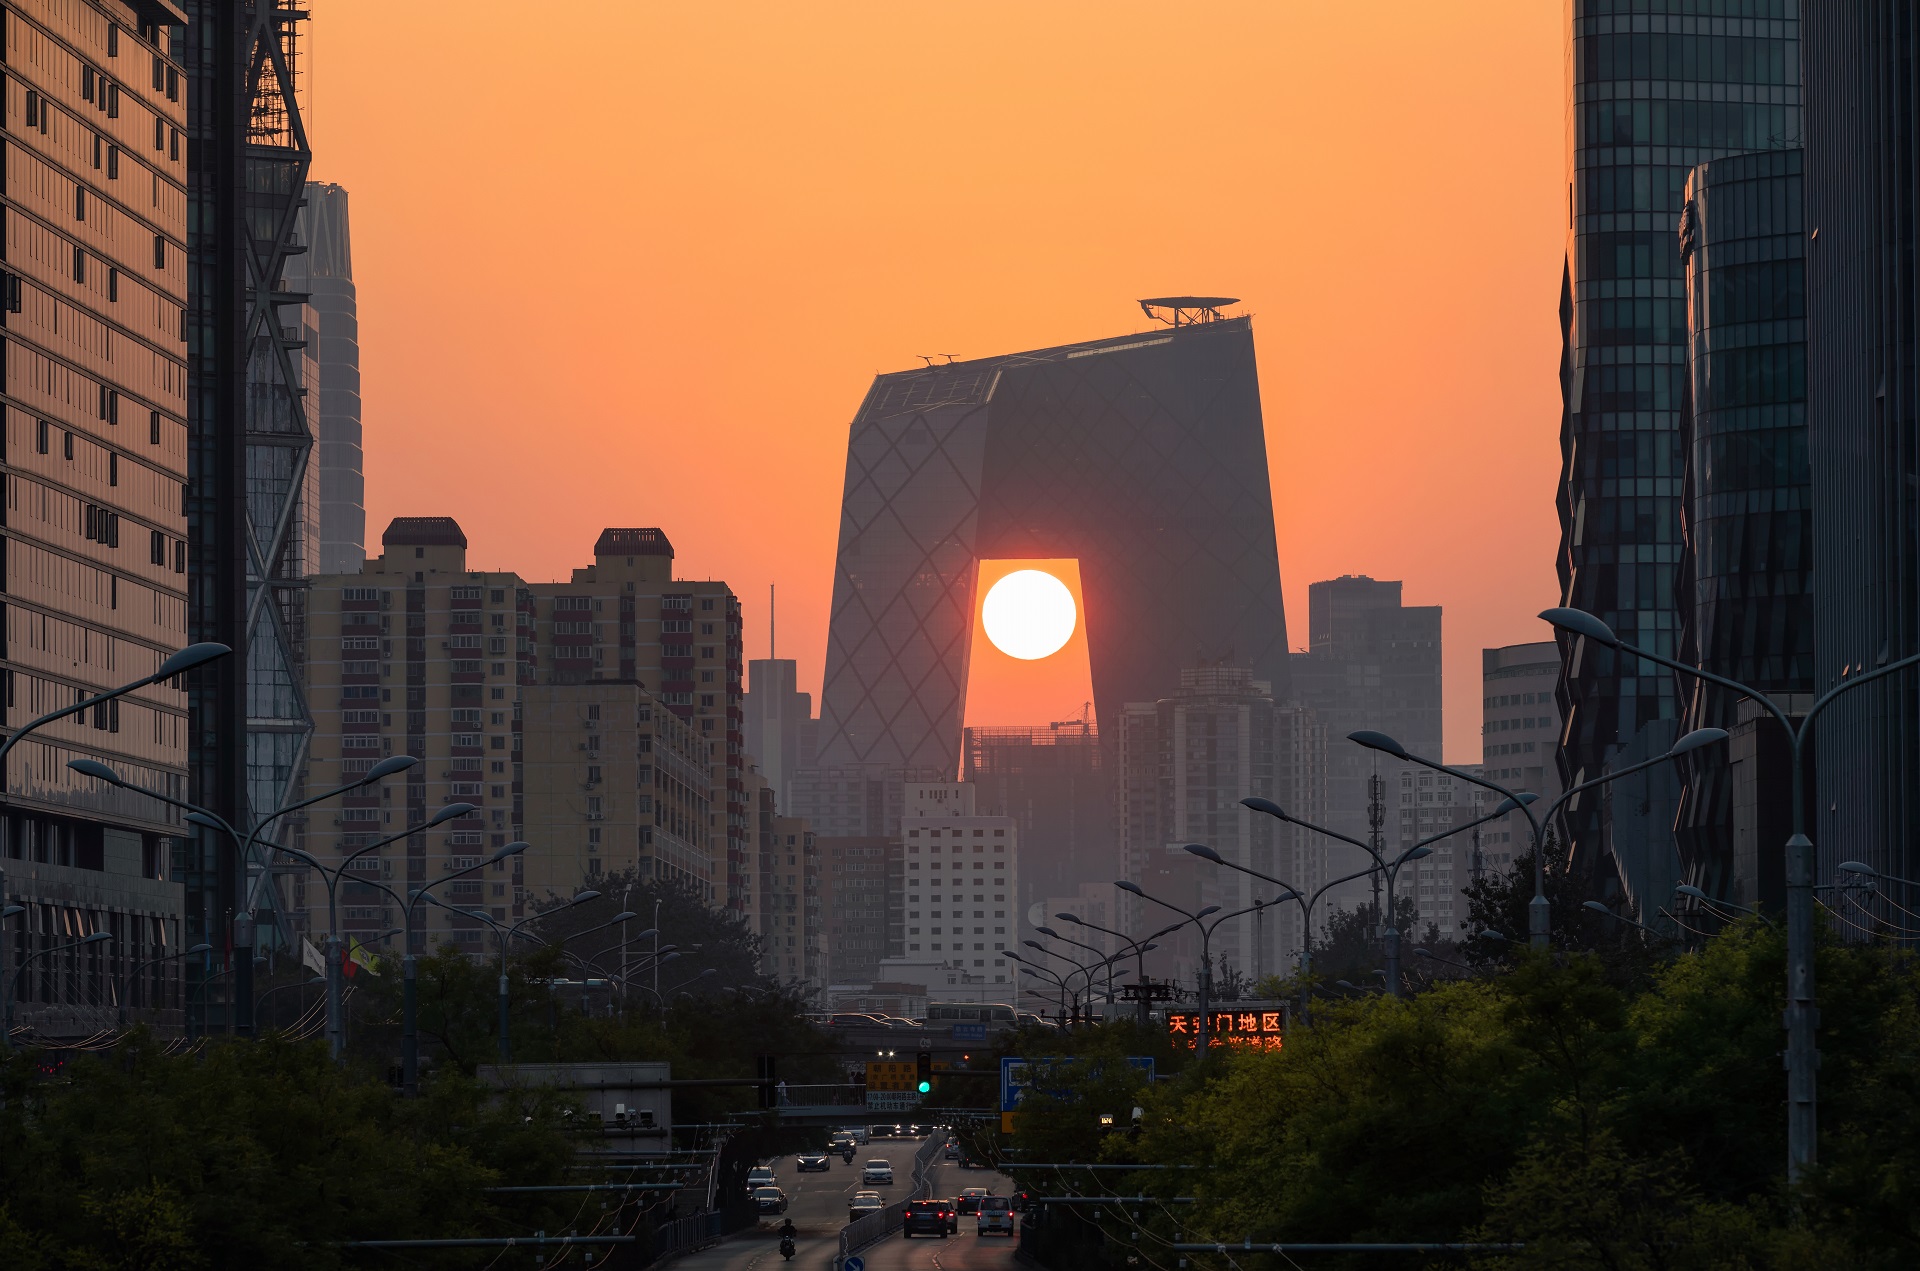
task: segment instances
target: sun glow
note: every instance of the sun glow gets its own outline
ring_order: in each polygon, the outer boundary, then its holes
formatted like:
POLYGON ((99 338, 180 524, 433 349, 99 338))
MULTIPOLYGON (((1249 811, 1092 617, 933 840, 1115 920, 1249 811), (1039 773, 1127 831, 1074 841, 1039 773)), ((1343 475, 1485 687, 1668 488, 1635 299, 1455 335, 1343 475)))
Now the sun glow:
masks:
POLYGON ((1055 576, 1042 570, 1025 569, 1006 574, 991 587, 982 606, 982 618, 986 633, 995 647, 1014 658, 1030 661, 1048 658, 1066 645, 1077 627, 1077 607, 1070 589, 1055 576))

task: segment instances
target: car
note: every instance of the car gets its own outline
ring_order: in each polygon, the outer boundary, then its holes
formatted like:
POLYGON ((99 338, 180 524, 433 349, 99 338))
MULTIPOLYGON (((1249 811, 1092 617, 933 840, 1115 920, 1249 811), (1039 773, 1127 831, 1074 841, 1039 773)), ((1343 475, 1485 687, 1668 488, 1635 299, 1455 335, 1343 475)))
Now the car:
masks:
POLYGON ((832 1131, 834 1139, 847 1138, 859 1145, 866 1145, 871 1140, 866 1126, 847 1126, 832 1131))
POLYGON ((862 1167, 861 1182, 871 1184, 892 1185, 894 1180, 892 1163, 884 1158, 874 1158, 866 1161, 862 1167))
POLYGON ((821 1153, 804 1153, 796 1155, 795 1159, 796 1171, 801 1172, 827 1172, 830 1168, 830 1160, 827 1154, 821 1153))
POLYGON ((754 1187, 752 1194, 756 1211, 762 1213, 783 1213, 787 1211, 789 1201, 783 1190, 776 1186, 769 1186, 754 1187))
POLYGON ((957 1161, 961 1159, 962 1151, 960 1146, 957 1142, 949 1141, 945 1146, 944 1153, 945 1159, 951 1161, 957 1161))
POLYGON ((746 1181, 746 1186, 749 1191, 759 1187, 775 1185, 777 1181, 774 1172, 770 1167, 762 1166, 756 1166, 749 1170, 746 1181))
POLYGON ((884 1200, 877 1191, 864 1190, 856 1191, 849 1203, 849 1223, 867 1215, 884 1210, 886 1206, 884 1200))
POLYGON ((958 1198, 957 1213, 961 1215, 979 1214, 982 1200, 990 1195, 989 1189, 980 1187, 971 1187, 963 1190, 958 1198))
POLYGON ((1015 1212, 1027 1212, 1031 1207, 1032 1197, 1030 1192, 1024 1190, 1014 1193, 1011 1198, 1012 1208, 1015 1212))
POLYGON ((909 1128, 910 1137, 925 1138, 931 1136, 935 1131, 935 1127, 929 1124, 914 1124, 909 1128))
POLYGON ((1012 1235, 1014 1230, 1010 1198, 988 1195, 979 1200, 976 1234, 982 1236, 992 1233, 1012 1235))
POLYGON ((874 1138, 893 1137, 895 1127, 890 1124, 873 1124, 868 1127, 869 1137, 874 1138))
POLYGON ((964 1155, 959 1162, 959 1167, 964 1170, 984 1170, 990 1168, 986 1163, 970 1155, 964 1155))
POLYGON ((917 1234, 930 1234, 938 1236, 956 1235, 958 1224, 957 1212, 951 1199, 934 1198, 909 1202, 905 1209, 902 1232, 904 1237, 909 1238, 917 1234))

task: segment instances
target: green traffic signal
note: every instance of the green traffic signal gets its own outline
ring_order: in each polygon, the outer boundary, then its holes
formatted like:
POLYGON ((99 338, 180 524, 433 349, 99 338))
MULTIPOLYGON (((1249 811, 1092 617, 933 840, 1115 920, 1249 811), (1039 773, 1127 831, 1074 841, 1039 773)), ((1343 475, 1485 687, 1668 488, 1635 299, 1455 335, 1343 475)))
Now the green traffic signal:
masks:
POLYGON ((921 1080, 918 1085, 918 1092, 922 1094, 926 1094, 930 1092, 931 1088, 931 1082, 927 1080, 921 1080))

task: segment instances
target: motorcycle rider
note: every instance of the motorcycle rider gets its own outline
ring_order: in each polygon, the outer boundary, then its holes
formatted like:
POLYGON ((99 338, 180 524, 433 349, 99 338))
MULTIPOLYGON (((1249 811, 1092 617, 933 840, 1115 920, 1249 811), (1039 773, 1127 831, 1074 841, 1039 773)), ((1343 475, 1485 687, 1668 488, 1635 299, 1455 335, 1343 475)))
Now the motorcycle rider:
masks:
POLYGON ((792 1220, 789 1218, 784 1220, 782 1225, 779 1229, 779 1248, 783 1258, 789 1259, 793 1257, 795 1252, 795 1239, 797 1235, 797 1229, 792 1220))

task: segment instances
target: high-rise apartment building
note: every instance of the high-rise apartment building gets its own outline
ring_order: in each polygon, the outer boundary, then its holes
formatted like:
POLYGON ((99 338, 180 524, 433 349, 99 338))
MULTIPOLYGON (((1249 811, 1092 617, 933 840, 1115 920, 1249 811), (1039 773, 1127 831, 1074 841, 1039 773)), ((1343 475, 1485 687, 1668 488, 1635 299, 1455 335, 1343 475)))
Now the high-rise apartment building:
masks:
POLYGON ((790 781, 793 814, 806 818, 821 837, 897 836, 905 806, 906 790, 910 784, 951 780, 952 774, 940 770, 891 767, 878 764, 816 766, 795 771, 790 781))
POLYGON ((935 999, 962 987, 979 989, 961 996, 1011 1002, 1019 984, 1018 967, 1005 954, 1020 948, 1020 830, 1013 817, 979 814, 975 787, 965 781, 908 784, 901 832, 902 860, 890 888, 889 956, 879 971, 885 981, 923 983, 935 999))
MULTIPOLYGON (((1371 834, 1372 779, 1388 775, 1385 757, 1347 741, 1349 733, 1364 729, 1387 733, 1412 752, 1428 758, 1442 758, 1442 616, 1440 606, 1404 606, 1401 582, 1346 576, 1309 585, 1309 652, 1292 656, 1295 694, 1325 731, 1326 826, 1357 839, 1371 834)), ((1328 849, 1329 879, 1361 869, 1366 857, 1358 849, 1336 845, 1328 849)), ((1334 903, 1351 903, 1363 894, 1358 883, 1337 890, 1334 903)))
POLYGON ((1153 699, 1172 670, 1196 657, 1229 654, 1283 688, 1287 673, 1285 628, 1251 320, 1220 315, 1227 298, 1179 297, 1141 303, 1167 326, 1081 343, 877 376, 850 427, 839 542, 821 705, 821 765, 920 769, 950 780, 958 770, 979 561, 1073 558, 1079 565, 1094 696, 1101 727, 1128 702, 1153 699))
POLYGON ((570 895, 603 876, 637 870, 639 877, 675 881, 712 904, 718 895, 710 825, 716 809, 706 738, 637 681, 608 679, 572 684, 521 684, 512 716, 520 721, 521 753, 514 764, 524 793, 522 827, 531 848, 524 855, 524 885, 534 900, 570 895))
POLYGON ((1070 894, 1090 882, 1109 888, 1121 869, 1114 831, 1114 795, 1095 720, 1089 717, 1040 726, 970 727, 965 730, 962 777, 976 789, 980 811, 1014 817, 1024 846, 1021 874, 1023 906, 1048 895, 1070 894))
MULTIPOLYGON (((1892 0, 1809 6, 1803 44, 1808 96, 1805 168, 1807 421, 1813 507, 1813 574, 1817 581, 1814 684, 1823 692, 1862 672, 1920 651, 1914 615, 1920 611, 1920 483, 1914 420, 1920 415, 1920 344, 1909 298, 1920 293, 1920 264, 1912 246, 1920 236, 1920 213, 1912 196, 1912 174, 1920 165, 1920 126, 1912 104, 1913 10, 1892 0)), ((1833 882, 1841 860, 1859 860, 1882 872, 1873 894, 1856 898, 1895 927, 1913 927, 1920 900, 1920 880, 1920 712, 1915 709, 1914 671, 1844 693, 1816 723, 1818 882, 1833 882)))
POLYGON ((309 394, 309 421, 317 419, 317 448, 308 461, 315 478, 318 507, 308 572, 335 574, 356 572, 365 561, 365 518, 357 302, 352 267, 348 191, 338 184, 307 181, 295 235, 306 250, 292 256, 286 265, 289 290, 306 293, 313 321, 305 352, 318 371, 317 391, 309 394))
POLYGON ((537 607, 537 640, 545 658, 540 680, 553 684, 576 684, 601 679, 636 680, 698 732, 711 771, 715 901, 742 914, 753 911, 756 871, 749 848, 750 816, 744 777, 742 622, 739 603, 725 582, 675 578, 673 546, 661 529, 613 528, 603 531, 594 545, 594 564, 574 570, 570 581, 531 585, 537 607))
MULTIPOLYGON (((1697 163, 1736 152, 1797 146, 1800 141, 1799 0, 1743 0, 1704 7, 1693 0, 1572 0, 1569 46, 1568 244, 1560 308, 1563 334, 1559 576, 1564 604, 1595 613, 1626 641, 1673 656, 1680 650, 1683 457, 1681 411, 1686 357, 1685 279, 1674 235, 1688 173, 1697 163)), ((1661 754, 1677 736, 1680 709, 1672 675, 1566 638, 1561 704, 1566 722, 1560 764, 1567 785, 1593 779, 1611 767, 1661 754)), ((1631 897, 1660 904, 1673 853, 1670 833, 1680 784, 1665 765, 1648 775, 1646 807, 1627 820, 1609 818, 1604 809, 1620 800, 1592 801, 1566 821, 1581 869, 1613 874, 1631 897)))
POLYGON ((827 984, 824 962, 824 916, 821 910, 820 865, 815 837, 803 819, 779 815, 770 785, 761 791, 756 862, 760 877, 757 892, 760 905, 756 927, 762 946, 762 969, 770 978, 818 991, 827 984))
MULTIPOLYGON (((1688 353, 1682 426, 1685 443, 1685 553, 1682 563, 1682 660, 1756 688, 1797 714, 1809 707, 1814 686, 1813 511, 1807 452, 1806 314, 1802 150, 1789 149, 1730 156, 1703 163, 1689 176, 1679 240, 1688 296, 1688 353)), ((1682 803, 1676 825, 1681 867, 1648 890, 1657 897, 1684 881, 1739 904, 1778 907, 1784 900, 1783 848, 1791 831, 1791 761, 1788 740, 1772 719, 1757 717, 1737 696, 1696 681, 1683 687, 1683 731, 1712 726, 1734 731, 1729 745, 1695 752, 1685 761, 1682 803)))
MULTIPOLYGON (((419 824, 450 803, 473 803, 479 810, 360 857, 363 876, 400 894, 458 870, 525 836, 521 691, 535 683, 534 597, 519 575, 467 570, 465 534, 451 517, 395 518, 383 535, 384 551, 354 574, 320 576, 312 581, 306 688, 317 722, 305 780, 315 790, 341 785, 390 755, 409 754, 422 761, 399 778, 322 805, 308 820, 307 851, 330 863, 419 824)), ((524 917, 528 876, 554 873, 528 854, 433 891, 439 900, 462 909, 485 908, 501 919, 524 917)), ((373 887, 348 880, 339 897, 342 930, 368 937, 401 925, 393 899, 373 887)), ((483 924, 447 908, 417 907, 413 948, 423 952, 446 940, 477 953, 485 943, 483 924)), ((327 930, 327 894, 307 868, 283 861, 281 868, 297 923, 316 943, 327 930)))
MULTIPOLYGON (((175 140, 185 123, 178 28, 152 24, 162 6, 27 1, 5 11, 6 243, 0 317, 4 325, 5 531, 0 573, 4 721, 10 728, 147 674, 189 639, 185 488, 189 473, 187 352, 181 313, 188 302, 186 165, 175 140)), ((113 943, 35 959, 18 989, 15 1019, 44 1037, 74 1037, 112 1024, 120 979, 142 961, 178 951, 188 942, 174 848, 181 824, 165 805, 81 778, 65 767, 73 757, 99 758, 135 784, 185 798, 189 739, 187 694, 170 682, 43 728, 9 754, 0 831, 5 901, 26 909, 7 922, 8 966, 86 933, 112 932, 113 943)), ((178 1028, 183 1005, 178 962, 152 965, 131 988, 132 1017, 178 1028)))
MULTIPOLYGON (((1205 863, 1183 849, 1190 843, 1211 847, 1223 857, 1311 891, 1321 880, 1299 873, 1323 857, 1303 858, 1297 849, 1320 850, 1300 840, 1304 830, 1242 807, 1240 800, 1251 795, 1271 799, 1303 819, 1316 820, 1319 809, 1311 804, 1317 755, 1296 753, 1292 748, 1317 741, 1319 734, 1286 708, 1276 708, 1269 686, 1245 667, 1213 664, 1181 670, 1176 693, 1156 701, 1127 704, 1115 740, 1119 780, 1117 798, 1126 877, 1157 898, 1181 906, 1216 904, 1227 915, 1275 897, 1277 889, 1246 874, 1205 863), (1173 887, 1175 894, 1155 890, 1157 883, 1173 887)), ((1222 921, 1210 945, 1217 964, 1255 977, 1280 970, 1284 951, 1296 951, 1302 936, 1297 908, 1287 905, 1276 917, 1251 913, 1222 921)), ((1146 934, 1171 916, 1170 910, 1137 900, 1124 908, 1129 933, 1146 934)))

